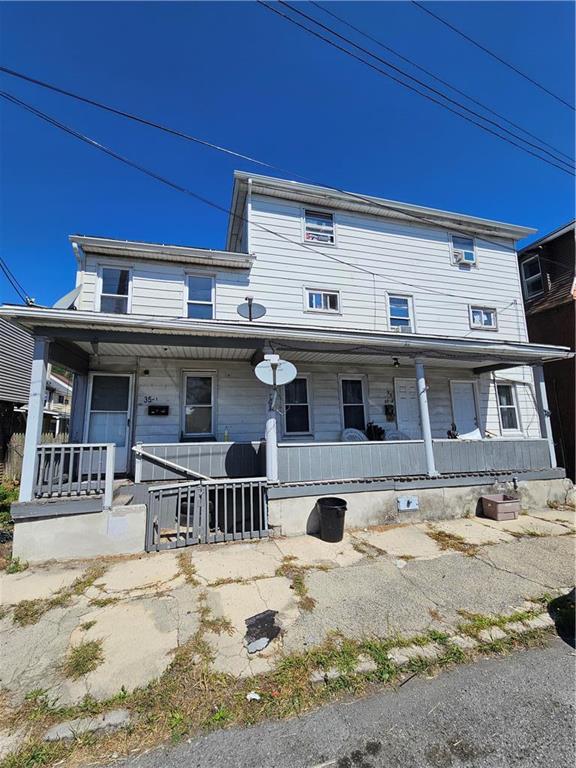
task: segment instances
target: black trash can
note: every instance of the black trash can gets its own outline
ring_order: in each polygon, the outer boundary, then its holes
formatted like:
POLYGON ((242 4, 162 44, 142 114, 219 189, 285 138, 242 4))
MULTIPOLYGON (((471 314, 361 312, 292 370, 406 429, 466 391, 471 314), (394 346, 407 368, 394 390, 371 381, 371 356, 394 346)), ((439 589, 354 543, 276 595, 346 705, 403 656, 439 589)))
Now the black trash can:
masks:
POLYGON ((318 499, 318 504, 320 519, 320 533, 321 539, 327 542, 339 542, 343 539, 345 518, 347 504, 345 500, 335 497, 327 497, 318 499))

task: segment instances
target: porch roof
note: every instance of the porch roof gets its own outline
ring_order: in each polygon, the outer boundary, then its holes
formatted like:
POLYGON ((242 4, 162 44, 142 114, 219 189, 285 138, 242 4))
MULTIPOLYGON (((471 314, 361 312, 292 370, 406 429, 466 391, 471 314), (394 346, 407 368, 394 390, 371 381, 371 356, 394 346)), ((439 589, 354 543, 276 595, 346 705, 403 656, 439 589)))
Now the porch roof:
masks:
MULTIPOLYGON (((378 357, 429 358, 438 362, 453 360, 472 365, 479 372, 485 367, 508 367, 546 362, 575 356, 568 347, 564 347, 490 339, 479 339, 411 334, 401 334, 349 329, 328 329, 320 327, 240 321, 211 321, 156 317, 145 315, 120 315, 68 310, 48 309, 30 306, 0 306, 0 315, 11 319, 38 336, 45 336, 85 356, 88 351, 95 352, 94 345, 105 346, 128 345, 134 348, 133 354, 138 355, 135 347, 154 346, 159 353, 163 347, 195 348, 203 351, 204 358, 208 348, 220 350, 243 350, 247 360, 251 353, 270 344, 277 352, 297 355, 346 355, 378 357)), ((109 354, 126 354, 125 349, 121 352, 110 351, 109 354)), ((106 350, 99 348, 99 354, 107 354, 106 350)))

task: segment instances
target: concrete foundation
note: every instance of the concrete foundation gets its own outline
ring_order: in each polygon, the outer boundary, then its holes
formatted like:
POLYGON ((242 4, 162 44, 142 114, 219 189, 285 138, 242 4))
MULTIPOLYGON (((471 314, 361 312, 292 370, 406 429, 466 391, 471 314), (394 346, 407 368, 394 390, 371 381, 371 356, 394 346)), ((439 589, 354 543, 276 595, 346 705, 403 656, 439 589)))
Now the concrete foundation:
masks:
POLYGON ((54 559, 60 560, 89 558, 99 556, 139 553, 144 551, 145 541, 146 507, 143 503, 134 505, 113 507, 112 510, 93 513, 36 519, 16 520, 14 528, 13 555, 29 562, 36 562, 54 559))
POLYGON ((450 519, 474 516, 478 512, 480 496, 497 493, 517 493, 520 497, 523 511, 546 507, 548 502, 559 502, 564 503, 572 487, 571 481, 564 479, 529 480, 517 482, 517 491, 512 483, 420 489, 362 491, 349 493, 330 493, 329 487, 319 488, 318 496, 309 496, 269 499, 269 523, 274 533, 291 536, 319 532, 319 520, 316 503, 318 497, 334 495, 347 500, 346 528, 360 528, 380 524, 450 519), (418 497, 418 509, 398 511, 398 499, 402 496, 418 497))

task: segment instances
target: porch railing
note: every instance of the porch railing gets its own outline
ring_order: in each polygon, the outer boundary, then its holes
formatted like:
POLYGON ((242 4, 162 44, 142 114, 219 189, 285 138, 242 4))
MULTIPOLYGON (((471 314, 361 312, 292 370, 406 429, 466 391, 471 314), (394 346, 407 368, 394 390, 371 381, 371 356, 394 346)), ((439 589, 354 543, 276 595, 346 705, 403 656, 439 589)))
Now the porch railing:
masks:
POLYGON ((262 475, 264 470, 265 445, 259 442, 198 442, 194 443, 146 444, 138 443, 135 447, 135 482, 148 482, 172 480, 182 480, 192 474, 202 477, 215 478, 232 478, 257 477, 262 475), (183 468, 191 471, 186 473, 183 468))
POLYGON ((148 494, 146 540, 146 551, 176 548, 196 544, 262 538, 268 536, 268 526, 266 488, 266 478, 257 477, 222 480, 203 480, 184 483, 150 487, 148 494))
POLYGON ((103 494, 103 503, 105 508, 110 508, 112 503, 115 455, 115 444, 44 444, 38 446, 34 487, 35 498, 47 498, 96 494, 103 494))
MULTIPOLYGON (((301 482, 325 480, 340 480, 425 475, 427 471, 424 444, 421 440, 347 443, 283 443, 278 446, 279 482, 301 482)), ((543 439, 486 439, 477 441, 469 440, 433 440, 433 446, 437 470, 442 473, 457 473, 499 471, 535 471, 549 469, 551 466, 547 440, 543 439)))

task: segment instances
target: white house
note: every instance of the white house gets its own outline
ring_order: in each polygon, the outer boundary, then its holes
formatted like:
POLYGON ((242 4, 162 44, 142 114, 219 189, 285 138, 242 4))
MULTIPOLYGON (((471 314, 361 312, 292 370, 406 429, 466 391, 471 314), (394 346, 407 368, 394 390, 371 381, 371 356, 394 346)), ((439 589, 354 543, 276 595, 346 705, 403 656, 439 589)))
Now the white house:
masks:
POLYGON ((314 526, 312 508, 317 497, 338 492, 349 500, 349 523, 383 522, 405 506, 419 506, 421 514, 463 514, 464 504, 450 506, 447 488, 474 500, 495 482, 507 482, 545 494, 565 476, 555 461, 541 365, 571 355, 567 348, 528 343, 515 243, 534 229, 236 171, 225 251, 79 236, 70 237, 77 262, 77 287, 72 308, 2 307, 0 313, 30 330, 36 338, 21 506, 21 516, 29 515, 35 498, 82 496, 104 490, 106 456, 109 486, 113 471, 145 484, 149 548, 266 534, 270 523, 288 534, 314 526), (32 404, 50 359, 76 371, 69 447, 39 448, 32 404), (270 388, 258 380, 253 367, 270 354, 295 364, 298 376, 281 390, 271 409, 270 388), (266 309, 249 320, 237 311, 247 301, 266 309), (236 501, 259 507, 238 515, 236 501), (224 520, 218 503, 235 505, 224 520), (240 489, 240 477, 252 480, 251 490, 240 489), (167 491, 153 483, 172 481, 167 491))

